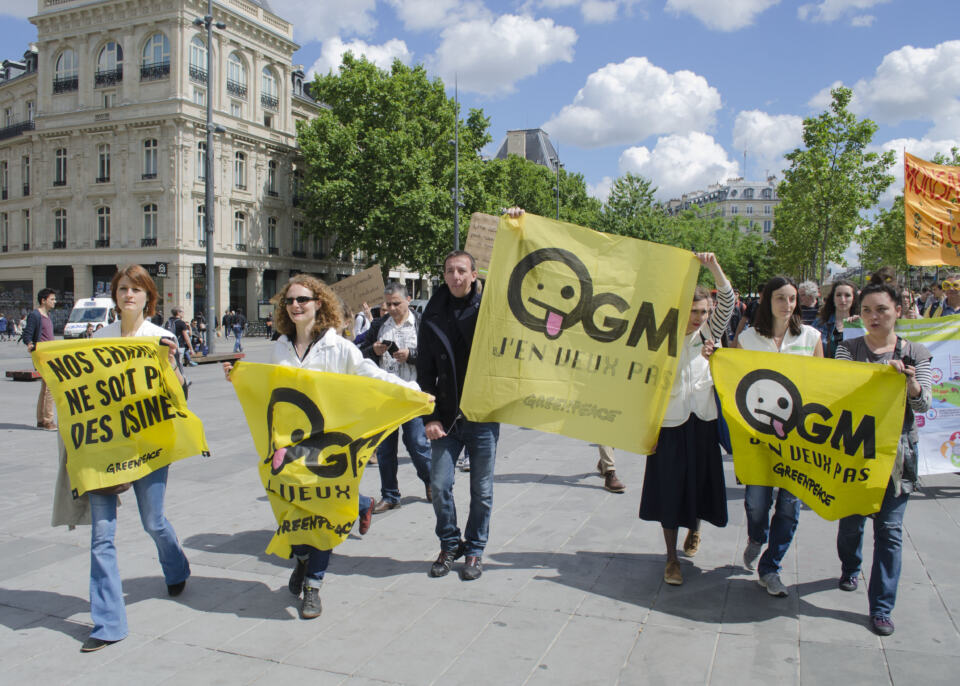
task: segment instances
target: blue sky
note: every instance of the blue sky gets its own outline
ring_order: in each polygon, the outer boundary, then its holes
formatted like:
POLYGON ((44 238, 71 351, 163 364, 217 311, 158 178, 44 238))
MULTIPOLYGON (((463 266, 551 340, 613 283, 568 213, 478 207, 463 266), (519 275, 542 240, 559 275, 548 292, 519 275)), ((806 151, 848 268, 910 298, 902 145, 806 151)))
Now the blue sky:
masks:
MULTIPOLYGON (((878 148, 904 149, 926 158, 960 143, 960 2, 954 0, 327 0, 268 0, 275 13, 295 23, 295 37, 302 46, 293 59, 314 72, 335 68, 345 48, 386 66, 395 56, 408 63, 423 63, 451 89, 456 72, 464 107, 480 107, 492 118, 493 152, 509 128, 545 127, 568 170, 582 172, 593 192, 603 198, 612 178, 630 170, 652 178, 664 200, 744 172, 744 148, 747 152, 746 175, 753 180, 781 170, 783 153, 800 144, 801 119, 827 107, 830 87, 838 82, 855 88, 854 110, 880 123, 874 142, 878 148)), ((34 0, 0 0, 0 40, 16 58, 36 31, 24 18, 36 11, 34 0)))

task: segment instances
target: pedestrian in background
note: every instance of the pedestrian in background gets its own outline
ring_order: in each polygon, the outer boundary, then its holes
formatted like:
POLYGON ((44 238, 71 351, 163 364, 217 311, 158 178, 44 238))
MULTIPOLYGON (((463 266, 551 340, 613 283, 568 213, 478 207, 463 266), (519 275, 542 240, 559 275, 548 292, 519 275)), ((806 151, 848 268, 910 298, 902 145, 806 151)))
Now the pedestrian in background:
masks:
MULTIPOLYGON (((53 325, 49 315, 56 305, 57 298, 54 289, 46 288, 40 290, 37 296, 38 308, 30 313, 26 318, 23 330, 22 339, 29 352, 33 352, 39 343, 54 340, 53 325)), ((37 404, 37 427, 49 431, 56 431, 58 427, 55 421, 55 412, 53 398, 45 382, 41 378, 41 386, 37 404)))

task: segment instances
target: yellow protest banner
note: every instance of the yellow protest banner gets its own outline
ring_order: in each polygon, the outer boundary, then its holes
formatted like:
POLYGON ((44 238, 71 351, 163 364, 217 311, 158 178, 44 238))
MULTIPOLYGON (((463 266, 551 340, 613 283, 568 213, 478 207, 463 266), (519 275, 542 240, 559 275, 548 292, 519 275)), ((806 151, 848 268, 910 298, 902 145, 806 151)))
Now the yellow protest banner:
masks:
POLYGON ((471 351, 461 406, 470 420, 505 422, 643 453, 653 449, 670 394, 679 349, 688 319, 699 266, 692 252, 601 232, 528 214, 515 218, 501 217, 471 351))
POLYGON ((906 391, 905 377, 888 366, 773 353, 720 348, 711 357, 711 371, 730 432, 736 476, 744 484, 784 487, 825 519, 832 520, 853 514, 867 515, 879 510, 894 464, 904 415, 906 391))
POLYGON ((138 337, 134 338, 105 338, 53 341, 40 344, 32 354, 34 365, 50 389, 57 406, 59 430, 67 452, 67 470, 75 496, 91 490, 134 481, 175 461, 198 454, 209 454, 201 420, 188 410, 184 393, 168 358, 169 348, 156 338, 138 337))
POLYGON ((934 164, 905 152, 904 197, 907 263, 914 265, 960 265, 960 168, 934 164))
POLYGON ((433 410, 428 395, 399 385, 365 377, 305 370, 286 366, 240 362, 232 369, 231 380, 241 404, 259 457, 259 473, 277 521, 277 529, 265 552, 289 558, 291 545, 306 544, 321 550, 331 549, 347 538, 358 515, 359 485, 366 464, 382 439, 404 422, 433 410))

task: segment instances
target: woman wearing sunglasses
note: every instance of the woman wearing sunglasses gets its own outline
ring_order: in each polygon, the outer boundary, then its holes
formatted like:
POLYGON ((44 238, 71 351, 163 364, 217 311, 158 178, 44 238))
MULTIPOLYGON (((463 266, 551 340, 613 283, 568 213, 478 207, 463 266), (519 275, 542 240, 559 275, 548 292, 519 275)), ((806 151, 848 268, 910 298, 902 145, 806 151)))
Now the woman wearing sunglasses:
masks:
MULTIPOLYGON (((354 344, 337 333, 344 328, 343 312, 339 299, 330 288, 316 278, 306 274, 298 274, 290 279, 273 300, 275 307, 274 321, 277 332, 281 334, 274 346, 271 362, 275 364, 325 372, 366 376, 420 390, 416 382, 406 382, 394 375, 382 370, 370 360, 365 358, 354 344)), ((296 562, 288 584, 289 591, 302 599, 300 613, 302 619, 311 619, 320 615, 322 610, 319 592, 331 555, 332 550, 321 550, 305 545, 295 545, 292 552, 296 562)), ((359 533, 364 534, 370 527, 373 498, 361 495, 359 501, 360 522, 359 533)), ((224 367, 228 380, 232 365, 225 363, 224 367)))
POLYGON ((944 300, 933 304, 925 316, 931 318, 948 316, 960 313, 960 273, 952 275, 941 284, 944 295, 944 300))

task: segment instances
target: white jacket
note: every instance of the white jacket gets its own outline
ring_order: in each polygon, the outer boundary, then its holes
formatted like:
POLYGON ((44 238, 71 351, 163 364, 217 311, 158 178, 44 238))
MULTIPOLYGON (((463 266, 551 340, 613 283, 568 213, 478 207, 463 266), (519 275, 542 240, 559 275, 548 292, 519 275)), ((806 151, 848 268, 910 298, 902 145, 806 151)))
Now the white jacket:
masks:
POLYGON ((353 343, 335 333, 335 329, 331 328, 308 349, 303 360, 299 359, 292 342, 284 334, 277 340, 273 350, 271 362, 275 364, 319 371, 365 376, 400 385, 419 391, 419 385, 414 381, 404 381, 397 376, 382 370, 371 360, 366 358, 353 343))
MULTIPOLYGON (((145 319, 139 328, 133 335, 141 337, 157 337, 175 339, 175 335, 172 332, 145 319)), ((118 319, 93 333, 93 338, 116 338, 121 337, 121 321, 118 317, 118 319)))
POLYGON ((684 343, 679 355, 676 372, 670 398, 662 425, 664 427, 674 427, 685 423, 692 413, 704 421, 712 421, 718 418, 715 398, 713 392, 713 382, 709 367, 709 361, 702 356, 703 342, 700 329, 684 337, 684 343))

